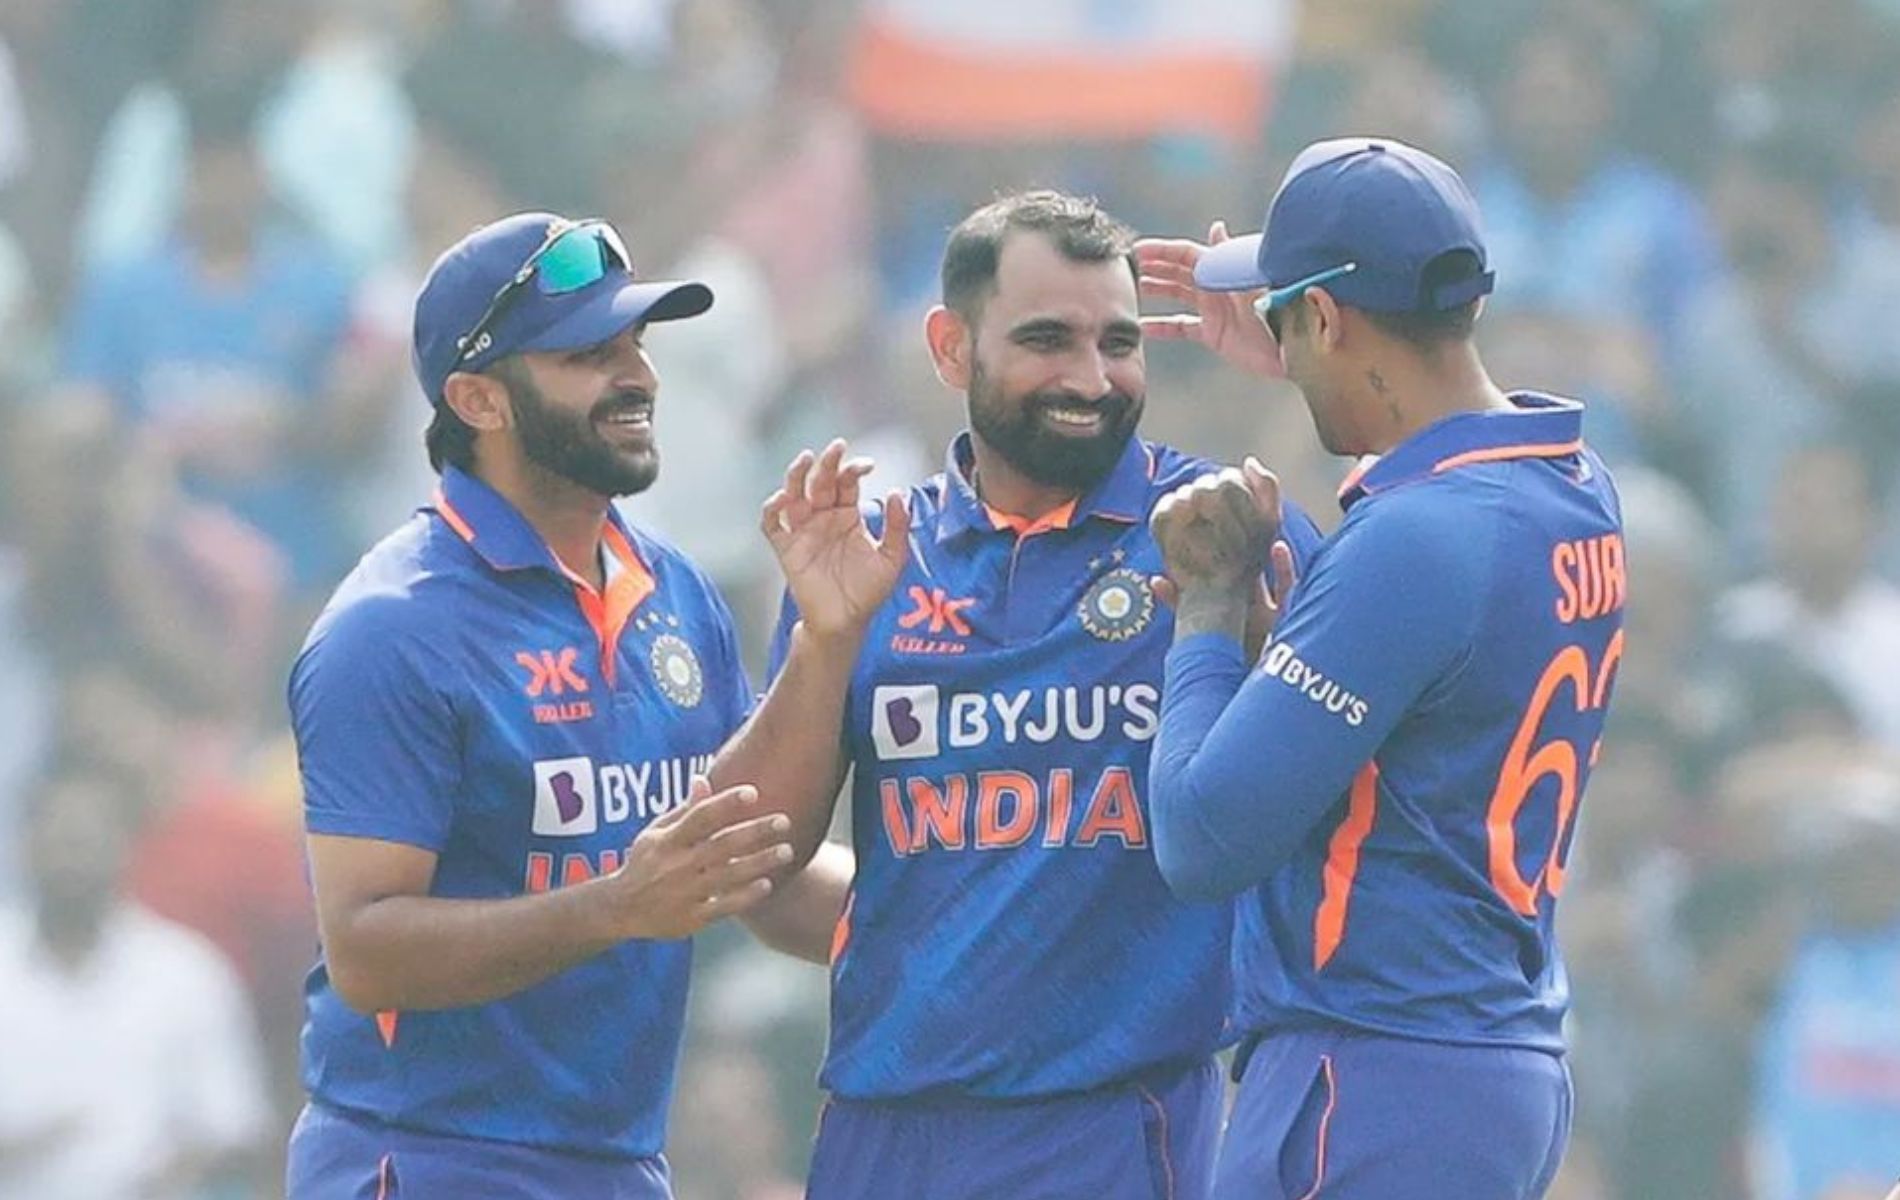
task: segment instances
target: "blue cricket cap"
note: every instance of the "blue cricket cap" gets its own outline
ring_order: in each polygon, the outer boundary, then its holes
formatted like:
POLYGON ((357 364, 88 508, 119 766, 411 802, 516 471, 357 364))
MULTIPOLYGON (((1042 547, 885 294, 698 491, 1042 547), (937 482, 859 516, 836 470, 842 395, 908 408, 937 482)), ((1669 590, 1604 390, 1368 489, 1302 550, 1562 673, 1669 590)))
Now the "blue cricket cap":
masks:
POLYGON ((1316 142, 1296 156, 1270 203, 1262 233, 1230 239, 1204 253, 1195 269, 1196 284, 1209 291, 1269 290, 1268 307, 1289 303, 1308 287, 1323 285, 1339 303, 1368 311, 1396 313, 1444 310, 1464 305, 1492 291, 1496 277, 1489 268, 1476 201, 1452 167, 1424 151, 1387 138, 1346 138, 1316 142), (1456 251, 1468 252, 1447 264, 1439 260, 1456 251))
POLYGON ((515 214, 476 229, 444 252, 432 266, 415 300, 411 364, 429 402, 440 405, 446 377, 458 370, 476 371, 515 352, 581 349, 608 340, 637 323, 688 318, 705 312, 714 302, 711 290, 699 282, 638 280, 621 241, 605 223, 572 221, 543 211, 515 214), (559 291, 543 285, 533 277, 518 279, 530 259, 570 230, 596 239, 601 247, 596 269, 564 280, 559 291), (492 308, 496 308, 468 351, 468 340, 492 308), (513 283, 512 291, 496 309, 497 297, 513 283))

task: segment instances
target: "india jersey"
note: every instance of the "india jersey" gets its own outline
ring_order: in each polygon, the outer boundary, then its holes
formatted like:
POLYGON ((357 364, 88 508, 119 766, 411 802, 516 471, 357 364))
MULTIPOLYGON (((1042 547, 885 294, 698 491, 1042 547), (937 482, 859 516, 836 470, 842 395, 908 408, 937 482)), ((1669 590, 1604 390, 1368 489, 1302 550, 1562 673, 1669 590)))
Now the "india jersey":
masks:
POLYGON ((1202 897, 1243 890, 1235 944, 1240 1022, 1251 1031, 1330 1024, 1437 1041, 1559 1049, 1568 989, 1552 928, 1571 838, 1621 654, 1626 575, 1618 500, 1604 465, 1581 443, 1579 405, 1520 393, 1515 411, 1453 415, 1418 433, 1348 482, 1345 521, 1314 558, 1261 660, 1250 671, 1232 640, 1209 634, 1186 640, 1170 654, 1167 699, 1156 753, 1158 857, 1179 892, 1202 897))
MULTIPOLYGON (((858 871, 834 952, 831 1042, 821 1082, 854 1100, 946 1095, 992 1098, 1038 1097, 1102 1086, 1148 1067, 1203 1058, 1224 1043, 1232 906, 1175 901, 1155 868, 1147 805, 1149 745, 1159 727, 1161 672, 1173 622, 1149 584, 1161 563, 1145 523, 1155 500, 1214 467, 1134 438, 1108 479, 1072 505, 1032 525, 991 514, 968 485, 968 434, 954 445, 944 472, 911 491, 912 555, 891 599, 872 623, 849 691, 844 742, 853 770, 851 802, 858 871)), ((1317 542, 1311 523, 1296 515, 1292 534, 1303 549, 1317 542)))
MULTIPOLYGON (((405 842, 438 854, 433 897, 499 899, 572 884, 616 869, 632 839, 654 818, 685 801, 690 780, 742 721, 751 701, 728 611, 708 580, 676 550, 611 519, 605 532, 608 584, 599 594, 565 570, 520 513, 484 484, 451 468, 434 503, 365 556, 318 620, 292 674, 290 694, 310 832, 405 842)), ((321 961, 308 978, 303 1075, 316 1101, 399 1128, 610 1157, 648 1157, 660 1152, 679 1048, 691 942, 631 941, 498 1002, 442 1011, 357 1014, 337 996, 321 961)))

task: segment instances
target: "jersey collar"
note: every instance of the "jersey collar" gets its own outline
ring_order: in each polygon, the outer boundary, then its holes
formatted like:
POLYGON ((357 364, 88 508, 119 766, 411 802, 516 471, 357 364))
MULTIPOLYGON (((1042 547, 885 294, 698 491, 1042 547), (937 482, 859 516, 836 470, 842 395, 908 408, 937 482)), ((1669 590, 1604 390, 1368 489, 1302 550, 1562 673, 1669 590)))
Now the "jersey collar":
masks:
POLYGON ((1476 463, 1524 458, 1573 456, 1583 448, 1581 429, 1583 407, 1574 401, 1533 392, 1519 392, 1509 395, 1516 411, 1458 413, 1440 420, 1418 432, 1382 456, 1366 456, 1347 477, 1339 492, 1341 507, 1346 510, 1363 498, 1395 486, 1476 463))
POLYGON ((1156 467, 1153 449, 1140 437, 1131 437, 1114 467, 1100 484, 1062 511, 1064 518, 1025 526, 1021 520, 998 513, 985 504, 968 481, 974 462, 971 435, 967 430, 953 440, 946 453, 943 475, 945 482, 937 539, 941 541, 969 531, 988 532, 1007 530, 1021 536, 1051 528, 1063 528, 1093 517, 1130 524, 1142 522, 1146 518, 1148 497, 1156 467))
MULTIPOLYGON (((423 507, 441 519, 495 571, 544 569, 566 578, 573 578, 535 529, 506 498, 485 483, 453 466, 446 466, 432 500, 423 507)), ((623 570, 642 576, 650 575, 634 547, 634 540, 616 507, 609 504, 604 544, 623 570)))

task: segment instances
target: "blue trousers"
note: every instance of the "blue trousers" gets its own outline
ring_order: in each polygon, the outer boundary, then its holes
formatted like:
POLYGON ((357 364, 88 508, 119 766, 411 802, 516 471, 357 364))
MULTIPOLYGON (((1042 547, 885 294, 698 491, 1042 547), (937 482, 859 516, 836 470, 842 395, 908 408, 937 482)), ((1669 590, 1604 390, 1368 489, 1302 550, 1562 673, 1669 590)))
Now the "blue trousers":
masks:
POLYGON ((814 1153, 807 1200, 1205 1200, 1210 1183, 1224 1092, 1217 1066, 1212 1061, 1082 1093, 1046 1099, 1001 1102, 966 1099, 878 1102, 833 1098, 825 1107, 814 1153))
POLYGON ((1553 1181, 1569 1134, 1573 1100, 1567 1066, 1561 1057, 1527 1048, 1455 1046, 1330 1029, 1277 1033, 1243 1046, 1242 1078, 1216 1169, 1215 1200, 1538 1200, 1553 1181))
POLYGON ((562 1153, 535 1147, 401 1130, 313 1102, 302 1113, 289 1141, 286 1200, 567 1200, 672 1200, 666 1159, 607 1159, 562 1153))

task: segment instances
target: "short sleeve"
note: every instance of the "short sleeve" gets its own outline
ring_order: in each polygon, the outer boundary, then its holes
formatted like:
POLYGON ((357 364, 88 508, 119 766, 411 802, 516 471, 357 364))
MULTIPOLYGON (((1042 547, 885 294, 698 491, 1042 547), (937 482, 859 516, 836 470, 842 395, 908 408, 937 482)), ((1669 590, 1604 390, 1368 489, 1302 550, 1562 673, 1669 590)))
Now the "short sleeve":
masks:
POLYGON ((291 671, 290 706, 304 792, 306 827, 312 833, 392 840, 439 852, 450 833, 459 786, 461 757, 459 724, 440 669, 422 637, 409 629, 406 597, 364 597, 320 624, 291 671))

